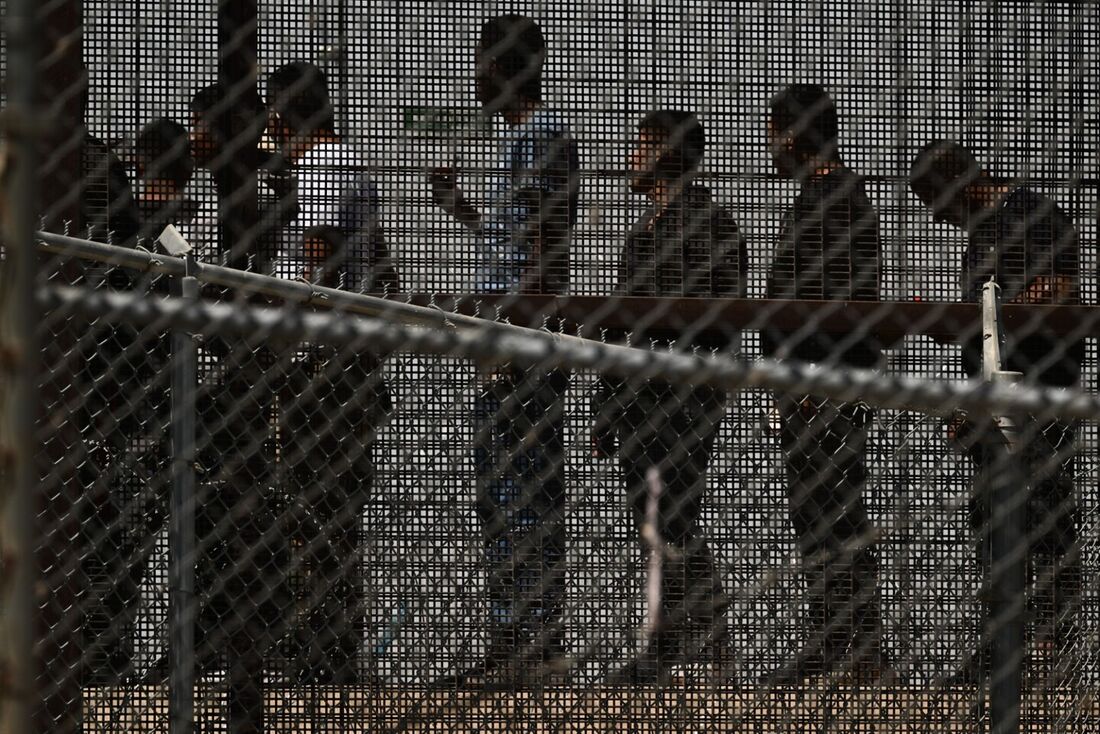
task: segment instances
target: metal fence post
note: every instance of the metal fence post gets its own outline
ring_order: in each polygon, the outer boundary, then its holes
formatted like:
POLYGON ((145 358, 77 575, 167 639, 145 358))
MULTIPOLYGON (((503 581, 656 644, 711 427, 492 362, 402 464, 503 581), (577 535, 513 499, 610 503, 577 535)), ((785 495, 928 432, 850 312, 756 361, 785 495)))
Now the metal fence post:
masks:
MULTIPOLYGON (((196 617, 195 574, 196 547, 195 528, 196 495, 195 454, 197 348, 192 335, 176 327, 172 332, 171 405, 171 480, 169 524, 168 575, 169 589, 168 648, 169 670, 169 731, 173 734, 190 734, 194 729, 195 640, 194 634, 196 617)), ((185 253, 186 275, 173 281, 173 295, 186 299, 196 299, 198 294, 198 280, 191 275, 192 256, 185 253)))
MULTIPOLYGON (((59 369, 65 355, 78 348, 81 333, 62 325, 37 344, 37 357, 42 368, 37 376, 38 425, 57 425, 35 448, 33 509, 42 519, 35 547, 37 570, 42 587, 36 597, 35 636, 38 682, 41 692, 34 730, 54 734, 78 734, 86 722, 84 682, 96 672, 84 624, 93 599, 81 574, 56 571, 81 567, 85 554, 92 552, 78 514, 71 510, 86 504, 85 485, 76 462, 71 461, 74 447, 84 457, 90 448, 81 420, 74 420, 81 408, 79 399, 69 400, 70 387, 82 380, 82 368, 73 364, 59 369)), ((85 232, 83 167, 87 147, 85 119, 89 87, 84 55, 84 0, 58 0, 51 2, 19 1, 34 18, 33 32, 38 46, 33 72, 25 65, 8 67, 8 83, 17 80, 34 85, 36 152, 39 162, 35 196, 28 209, 49 230, 85 232)), ((77 262, 60 263, 58 276, 65 283, 78 283, 84 272, 77 262)))
MULTIPOLYGON (((226 162, 214 176, 219 204, 220 250, 230 267, 241 270, 255 269, 266 273, 267 254, 263 246, 264 239, 258 204, 256 152, 261 138, 263 112, 259 107, 248 109, 259 101, 255 94, 258 51, 258 0, 217 0, 218 39, 218 80, 228 95, 225 119, 233 143, 226 148, 226 162), (239 111, 243 107, 256 115, 229 114, 230 108, 239 111)), ((264 706, 264 657, 246 630, 235 626, 227 643, 229 729, 236 734, 248 734, 265 731, 264 706)), ((260 575, 252 569, 239 570, 249 599, 261 596, 260 575)), ((247 463, 242 463, 233 482, 236 491, 257 480, 248 473, 247 463)))
MULTIPOLYGON (((1028 479, 1021 465, 1021 443, 1020 428, 1026 416, 1003 415, 993 417, 996 428, 1004 437, 1006 450, 998 453, 990 468, 990 597, 989 601, 990 621, 997 624, 992 632, 990 698, 991 734, 1018 734, 1020 729, 1021 685, 1025 640, 1024 620, 1026 560, 1029 546, 1023 514, 1028 492, 1028 479)), ((1001 327, 997 284, 991 282, 984 284, 982 293, 983 377, 988 382, 1017 383, 1022 376, 1019 372, 1002 371, 1001 354, 1004 336, 1001 327)))
POLYGON ((11 0, 5 20, 7 35, 7 107, 3 130, 7 146, 0 184, 0 231, 5 253, 0 277, 0 493, 0 613, 0 734, 21 734, 35 731, 32 721, 39 706, 38 666, 34 653, 37 629, 35 547, 38 537, 33 499, 34 445, 35 379, 38 360, 35 326, 38 322, 32 295, 36 255, 33 233, 38 184, 35 126, 38 48, 37 5, 33 0, 11 0))

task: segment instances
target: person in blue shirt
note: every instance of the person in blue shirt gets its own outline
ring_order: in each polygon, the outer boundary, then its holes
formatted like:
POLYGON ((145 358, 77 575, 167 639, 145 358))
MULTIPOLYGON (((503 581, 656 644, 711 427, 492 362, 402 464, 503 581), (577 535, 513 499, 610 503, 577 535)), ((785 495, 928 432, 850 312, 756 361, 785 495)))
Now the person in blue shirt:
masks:
MULTIPOLYGON (((565 543, 564 511, 565 499, 563 409, 569 374, 561 370, 505 364, 482 368, 482 385, 474 406, 476 502, 488 572, 489 613, 487 658, 471 674, 509 677, 548 667, 557 669, 564 660, 563 615, 565 543)), ((499 161, 495 164, 486 209, 480 212, 460 190, 453 169, 436 169, 430 176, 434 202, 477 237, 475 292, 490 294, 565 294, 569 284, 569 243, 578 203, 578 151, 563 116, 543 102, 542 70, 548 49, 542 31, 532 19, 518 15, 500 15, 483 23, 475 57, 476 95, 485 113, 505 120, 499 161)))
MULTIPOLYGON (((979 303, 983 285, 991 279, 1000 286, 1003 302, 1021 304, 1080 304, 1080 245, 1078 233, 1070 217, 1051 199, 1027 187, 993 177, 964 146, 952 141, 934 139, 919 150, 910 170, 910 188, 932 212, 934 218, 966 232, 969 243, 962 262, 960 286, 965 302, 979 303)), ((1081 593, 1081 562, 1078 541, 1079 509, 1074 498, 1075 428, 1072 423, 1056 420, 1024 424, 1022 455, 1030 481, 1026 510, 1029 543, 1029 602, 1037 620, 1037 637, 1054 651, 1057 666, 1072 665, 1073 656, 1064 653, 1079 641, 1080 631, 1073 618, 1081 593)), ((970 500, 970 522, 984 582, 988 583, 991 563, 989 537, 991 513, 990 480, 1008 446, 1004 434, 993 425, 959 413, 946 423, 948 441, 973 461, 976 469, 970 500)), ((1027 324, 1008 332, 1000 368, 1022 373, 1025 383, 1051 387, 1078 386, 1086 347, 1084 339, 1063 338, 1027 324)), ((991 630, 985 629, 978 654, 969 658, 956 676, 961 682, 976 683, 989 674, 991 630)), ((980 329, 962 342, 962 365, 970 377, 981 376, 983 347, 980 329)), ((983 618, 989 621, 991 611, 983 601, 983 618)))

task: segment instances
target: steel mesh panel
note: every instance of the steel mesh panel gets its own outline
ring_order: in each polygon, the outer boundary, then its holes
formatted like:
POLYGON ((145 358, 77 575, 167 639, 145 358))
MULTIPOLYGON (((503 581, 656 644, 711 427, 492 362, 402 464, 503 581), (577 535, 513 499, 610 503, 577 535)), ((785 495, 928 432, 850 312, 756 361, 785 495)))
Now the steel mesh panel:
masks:
MULTIPOLYGON (((1096 310, 1097 296, 1097 9, 1083 4, 896 2, 870 8, 856 3, 370 3, 146 4, 82 0, 82 55, 37 70, 54 85, 69 84, 41 208, 45 230, 154 254, 144 266, 108 264, 45 239, 38 289, 80 288, 90 311, 48 305, 41 324, 39 550, 45 587, 42 696, 54 717, 93 731, 168 730, 184 658, 194 667, 194 720, 201 731, 610 729, 739 731, 777 729, 992 731, 981 652, 1002 626, 983 605, 993 593, 973 548, 998 510, 974 515, 977 475, 1003 476, 996 460, 974 461, 945 438, 943 404, 885 408, 816 394, 803 385, 708 392, 704 362, 678 380, 653 377, 644 356, 625 367, 465 357, 446 351, 343 341, 306 325, 304 313, 357 321, 363 313, 316 291, 307 305, 285 285, 307 283, 424 305, 453 319, 442 331, 473 329, 459 315, 660 352, 819 363, 842 384, 861 363, 854 353, 874 334, 880 375, 956 383, 968 377, 961 343, 980 333, 975 315, 947 307, 967 298, 964 263, 980 259, 975 232, 936 218, 910 185, 910 166, 929 139, 956 139, 976 156, 1005 201, 1018 184, 1056 206, 1079 237, 1073 294, 1012 306, 1012 283, 1061 282, 1057 263, 1004 260, 997 271, 1011 337, 1044 336, 1047 366, 1082 344, 1080 389, 1096 392, 1096 310), (795 81, 822 84, 839 111, 837 159, 862 178, 821 194, 824 208, 847 202, 808 228, 875 226, 860 246, 875 260, 863 289, 814 284, 816 262, 800 251, 790 277, 811 287, 784 291, 773 278, 814 177, 782 176, 769 153, 768 121, 774 94, 795 81), (475 50, 486 18, 526 12, 548 40, 538 113, 482 115, 477 97, 475 50), (158 305, 181 297, 181 275, 157 234, 171 221, 200 261, 271 277, 268 290, 200 278, 199 302, 233 304, 251 331, 216 311, 194 320, 91 311, 96 295, 124 292, 158 305), (665 202, 636 160, 659 124, 638 125, 654 109, 694 112, 707 146, 688 189, 665 202), (194 573, 193 648, 171 653, 172 603, 172 558, 194 573), (183 475, 193 479, 195 547, 181 562, 168 534, 183 475), (143 159, 142 128, 159 117, 182 125, 183 137, 143 159), (661 575, 655 578, 644 516, 648 491, 658 491, 661 575), (194 456, 183 461, 175 443, 184 413, 194 420, 194 456), (452 183, 464 192, 476 222, 440 200, 452 183), (178 386, 183 333, 194 346, 197 368, 178 386), (81 68, 87 69, 87 105, 73 118, 81 68), (263 322, 263 309, 282 309, 284 325, 263 322)), ((1027 459, 1033 487, 1054 486, 1030 504, 1020 544, 1062 543, 1020 603, 1027 635, 1021 715, 1025 731, 1090 731, 1098 724, 1098 434, 1095 415, 1075 425, 1074 452, 1027 459)), ((857 254, 823 247, 820 270, 855 280, 857 254)), ((539 344, 537 334, 507 329, 484 338, 539 344)), ((75 34, 50 9, 41 18, 62 40, 75 34)), ((375 317, 406 329, 407 314, 396 305, 375 317)), ((1023 444, 1053 443, 1025 420, 1023 444)), ((1047 227, 1045 203, 1026 215, 1047 227)), ((497 43, 515 51, 515 28, 497 43)), ((1051 382, 1025 369, 1028 385, 1051 382)), ((682 142, 679 128, 656 146, 682 142)))

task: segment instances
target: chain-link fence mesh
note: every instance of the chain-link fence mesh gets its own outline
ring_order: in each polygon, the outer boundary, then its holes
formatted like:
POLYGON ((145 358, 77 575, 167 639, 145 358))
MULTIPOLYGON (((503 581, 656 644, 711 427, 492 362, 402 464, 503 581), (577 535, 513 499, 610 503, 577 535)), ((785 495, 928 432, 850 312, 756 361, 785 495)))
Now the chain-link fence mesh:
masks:
MULTIPOLYGON (((10 17, 31 9, 37 27, 8 26, 41 39, 35 69, 5 67, 8 85, 34 85, 39 119, 39 353, 34 501, 39 729, 61 731, 1094 731, 1100 724, 1100 528, 1096 380, 1100 16, 1089 3, 647 3, 137 2, 6 0, 10 17), (1000 307, 980 306, 987 282, 996 281, 1000 307)), ((21 127, 8 144, 30 145, 21 127)))

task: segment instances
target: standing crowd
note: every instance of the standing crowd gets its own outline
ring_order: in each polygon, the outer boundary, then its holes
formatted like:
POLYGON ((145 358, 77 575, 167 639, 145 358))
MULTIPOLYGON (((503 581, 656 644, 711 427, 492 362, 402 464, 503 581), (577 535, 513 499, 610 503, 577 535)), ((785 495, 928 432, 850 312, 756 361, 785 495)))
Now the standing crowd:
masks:
MULTIPOLYGON (((200 396, 200 462, 209 493, 200 500, 199 537, 218 538, 201 563, 219 583, 204 605, 198 638, 200 663, 234 643, 229 628, 247 628, 253 648, 275 645, 290 629, 284 592, 258 578, 264 568, 285 564, 289 536, 305 566, 305 621, 294 629, 295 675, 305 683, 361 682, 366 631, 361 520, 373 478, 372 445, 393 404, 381 367, 386 355, 305 344, 288 357, 271 349, 213 341, 204 347, 220 363, 218 388, 200 396), (273 530, 280 512, 252 514, 244 523, 233 508, 271 506, 261 495, 276 483, 291 497, 293 528, 273 530), (258 383, 270 385, 268 398, 256 400, 258 383), (247 436, 272 436, 244 449, 247 436)), ((365 160, 339 135, 325 74, 312 63, 290 63, 268 76, 264 99, 213 85, 194 94, 189 128, 164 118, 147 124, 135 138, 134 185, 100 146, 99 166, 132 201, 116 196, 106 211, 114 241, 153 239, 170 223, 192 241, 217 241, 221 264, 371 294, 400 292, 399 266, 386 244, 378 191, 365 160), (194 205, 186 192, 195 167, 207 168, 223 202, 250 180, 265 204, 253 227, 243 227, 194 205)), ((569 674, 565 628, 565 395, 572 377, 563 369, 481 365, 473 410, 476 505, 487 576, 487 649, 483 664, 448 677, 446 685, 569 674)), ((608 680, 624 684, 660 684, 688 669, 727 682, 737 666, 729 598, 700 521, 708 470, 729 397, 714 387, 657 380, 600 378, 592 388, 593 456, 617 460, 639 537, 645 526, 651 476, 659 477, 656 529, 664 549, 658 622, 642 650, 608 680)), ((549 49, 540 27, 525 16, 503 15, 484 22, 475 52, 476 96, 485 113, 505 121, 494 178, 482 203, 463 194, 460 171, 436 168, 429 177, 433 200, 476 239, 475 293, 567 295, 580 187, 578 147, 565 116, 543 101, 543 70, 549 49)), ((802 647, 768 679, 783 685, 834 672, 876 682, 896 676, 895 662, 882 643, 882 609, 876 537, 864 500, 871 408, 818 395, 775 394, 790 520, 801 556, 805 594, 802 647)), ((837 106, 821 85, 791 84, 774 95, 767 111, 767 138, 776 172, 800 187, 781 224, 767 271, 766 298, 811 301, 877 301, 882 280, 882 246, 878 217, 861 177, 842 160, 837 106)), ((709 143, 703 125, 692 111, 656 109, 641 118, 628 164, 630 191, 646 198, 649 206, 625 235, 613 295, 682 298, 746 298, 748 262, 746 242, 729 210, 694 179, 709 143)), ((994 279, 1009 304, 1079 303, 1079 241, 1072 221, 1053 200, 1031 189, 993 176, 961 144, 937 139, 922 147, 909 170, 910 187, 938 221, 956 226, 969 238, 960 282, 965 301, 977 302, 984 282, 994 279)), ((1051 422, 1025 427, 1032 604, 1040 638, 1060 650, 1076 642, 1075 609, 1081 587, 1074 494, 1074 425, 1051 422)), ((761 332, 765 357, 842 367, 881 369, 885 347, 867 327, 840 334, 766 327, 761 332)), ((975 463, 970 512, 979 565, 989 579, 989 490, 1008 443, 997 427, 960 412, 946 425, 948 440, 975 463)), ((1078 385, 1085 341, 1065 341, 1040 330, 1009 343, 1005 364, 1036 385, 1078 385)), ((675 330, 644 323, 609 338, 682 351, 736 352, 734 332, 688 323, 675 330)), ((99 561, 127 580, 111 593, 112 615, 132 617, 152 542, 99 561)), ((956 677, 975 684, 988 674, 990 625, 956 677)), ((122 445, 107 447, 86 478, 104 493, 122 445)), ((981 335, 960 345, 970 376, 981 372, 981 335)), ((118 676, 134 670, 120 641, 109 670, 118 676)), ((122 424, 104 432, 126 440, 146 429, 122 424)), ((153 399, 149 421, 165 418, 166 401, 153 399)))

